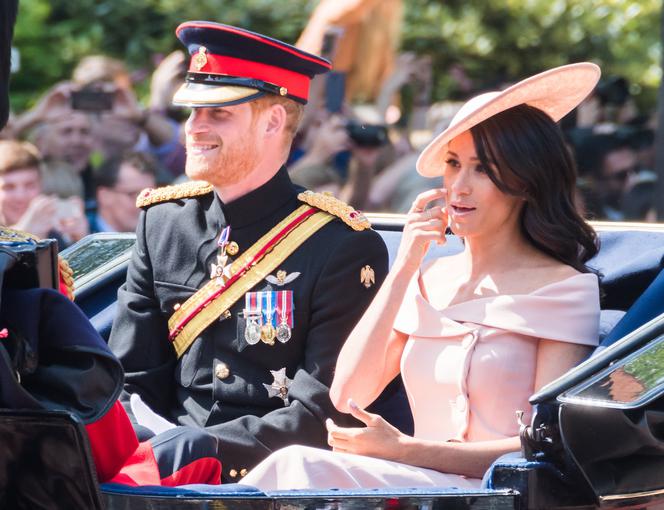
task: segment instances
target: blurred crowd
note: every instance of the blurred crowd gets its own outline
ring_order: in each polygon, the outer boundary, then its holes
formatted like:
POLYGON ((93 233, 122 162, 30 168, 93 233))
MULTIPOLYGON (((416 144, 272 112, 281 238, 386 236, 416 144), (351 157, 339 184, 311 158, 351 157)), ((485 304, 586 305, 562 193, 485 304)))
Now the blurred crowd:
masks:
MULTIPOLYGON (((0 223, 44 237, 55 237, 64 248, 90 232, 133 232, 140 216, 134 202, 141 189, 183 181, 184 174, 183 124, 189 112, 171 106, 172 95, 183 79, 188 59, 178 50, 164 58, 151 74, 148 99, 142 105, 137 99, 133 77, 122 62, 105 56, 91 56, 81 60, 69 79, 53 86, 30 110, 13 115, 6 129, 0 133, 0 223)), ((349 75, 336 71, 313 82, 311 96, 287 166, 293 181, 315 191, 327 191, 365 211, 405 213, 418 193, 441 183, 417 175, 415 165, 420 149, 449 123, 464 98, 483 92, 483 85, 473 83, 458 64, 447 70, 465 96, 458 101, 431 102, 432 72, 430 57, 400 53, 369 99, 354 102, 348 93, 349 75)), ((620 77, 605 77, 591 97, 561 122, 579 169, 578 206, 589 219, 655 221, 654 116, 637 112, 628 81, 620 77)))

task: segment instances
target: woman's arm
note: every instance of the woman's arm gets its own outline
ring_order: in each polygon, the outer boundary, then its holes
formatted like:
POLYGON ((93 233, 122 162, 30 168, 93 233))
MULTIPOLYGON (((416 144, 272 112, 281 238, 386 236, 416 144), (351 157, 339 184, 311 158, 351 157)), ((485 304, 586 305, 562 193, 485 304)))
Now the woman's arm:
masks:
POLYGON ((419 267, 431 241, 445 243, 446 214, 439 206, 424 212, 424 207, 430 202, 445 195, 443 189, 434 189, 419 195, 411 208, 397 256, 391 270, 371 304, 352 332, 341 350, 336 366, 335 375, 330 391, 331 400, 340 411, 349 412, 348 399, 353 398, 362 408, 372 402, 399 371, 399 361, 407 336, 392 329, 393 324, 409 283, 419 267))

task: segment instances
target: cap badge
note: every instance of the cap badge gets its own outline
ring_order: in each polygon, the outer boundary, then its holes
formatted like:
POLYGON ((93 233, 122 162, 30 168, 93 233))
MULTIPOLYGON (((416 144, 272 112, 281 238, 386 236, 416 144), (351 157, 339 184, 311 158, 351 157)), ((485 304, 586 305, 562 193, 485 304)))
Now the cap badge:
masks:
POLYGON ((361 274, 360 276, 361 282, 367 289, 371 287, 375 282, 375 273, 372 267, 366 264, 361 270, 361 274))
POLYGON ((206 65, 207 61, 207 55, 206 57, 207 48, 204 46, 200 46, 197 53, 192 57, 192 61, 195 68, 199 71, 206 65))
POLYGON ((282 86, 282 87, 279 88, 279 94, 282 96, 286 96, 288 94, 288 90, 287 88, 282 86))
POLYGON ((293 381, 286 376, 286 367, 276 371, 270 371, 274 379, 270 385, 263 383, 263 385, 267 391, 270 398, 275 397, 281 398, 284 402, 285 407, 289 405, 288 393, 292 382, 293 381))

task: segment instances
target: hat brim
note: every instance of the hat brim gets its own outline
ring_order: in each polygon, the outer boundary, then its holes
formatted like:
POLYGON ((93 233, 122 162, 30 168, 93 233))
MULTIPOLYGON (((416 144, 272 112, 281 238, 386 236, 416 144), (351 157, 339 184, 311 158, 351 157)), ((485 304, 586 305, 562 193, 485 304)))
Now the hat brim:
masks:
POLYGON ((175 93, 172 101, 173 105, 193 108, 202 107, 219 107, 236 105, 256 99, 265 95, 265 92, 257 89, 247 87, 223 85, 217 86, 206 84, 186 82, 175 93))
POLYGON ((416 166, 418 172, 423 176, 432 177, 443 175, 444 166, 440 163, 442 152, 451 140, 487 119, 510 108, 526 103, 545 112, 556 122, 566 115, 582 102, 594 89, 601 75, 600 67, 592 63, 585 62, 558 67, 528 78, 500 92, 484 94, 468 101, 454 117, 449 127, 429 143, 418 158, 416 166))

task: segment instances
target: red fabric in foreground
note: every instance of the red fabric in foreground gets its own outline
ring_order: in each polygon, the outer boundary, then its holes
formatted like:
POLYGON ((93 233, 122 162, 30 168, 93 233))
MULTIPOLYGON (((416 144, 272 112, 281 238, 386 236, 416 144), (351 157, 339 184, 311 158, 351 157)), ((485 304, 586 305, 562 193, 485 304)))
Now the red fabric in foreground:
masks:
POLYGON ((130 421, 120 402, 116 401, 109 411, 97 421, 86 426, 99 481, 103 482, 107 481, 118 473, 127 460, 138 447, 139 443, 130 421))
POLYGON ((204 458, 198 459, 185 466, 171 475, 161 480, 161 485, 172 487, 180 485, 191 484, 195 483, 213 485, 220 485, 222 463, 217 458, 204 458))
POLYGON ((132 486, 147 485, 161 485, 158 466, 149 440, 139 444, 139 446, 128 459, 118 474, 108 481, 114 483, 118 483, 132 486))
POLYGON ((158 486, 173 486, 189 484, 219 484, 221 477, 221 464, 218 459, 210 457, 195 460, 163 479, 160 478, 160 471, 150 441, 139 443, 130 421, 120 402, 116 401, 109 411, 100 420, 86 426, 99 481, 123 484, 131 486, 151 485, 158 486))

